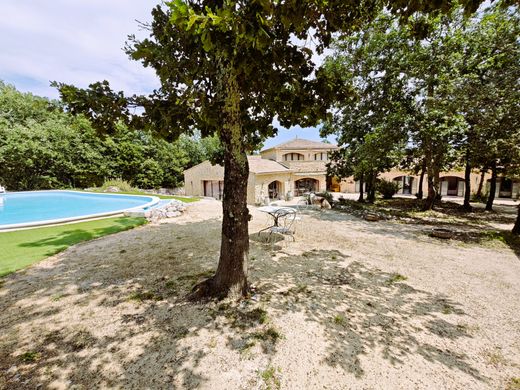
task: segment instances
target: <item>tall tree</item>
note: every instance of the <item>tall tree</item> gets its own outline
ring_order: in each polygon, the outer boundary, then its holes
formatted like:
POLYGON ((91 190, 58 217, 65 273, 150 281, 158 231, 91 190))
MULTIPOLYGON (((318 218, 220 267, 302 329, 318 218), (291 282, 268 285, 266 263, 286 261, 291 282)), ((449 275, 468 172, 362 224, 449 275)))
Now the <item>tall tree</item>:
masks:
MULTIPOLYGON (((334 54, 325 61, 325 71, 352 89, 352 94, 344 97, 338 96, 334 103, 333 114, 321 131, 322 135, 336 134, 340 150, 333 154, 329 169, 330 173, 344 177, 352 174, 366 184, 368 201, 373 202, 375 198, 375 187, 378 174, 394 167, 399 161, 406 145, 408 120, 413 101, 407 90, 408 79, 403 76, 401 63, 396 59, 405 49, 406 43, 402 38, 397 22, 392 16, 382 14, 367 28, 350 36, 341 38, 336 41, 334 54)), ((360 188, 360 200, 362 200, 362 188, 360 188)))
MULTIPOLYGON (((223 146, 224 180, 222 236, 219 264, 215 275, 195 288, 193 297, 243 295, 247 292, 248 224, 250 217, 246 202, 248 167, 247 155, 265 138, 274 135, 273 120, 276 116, 282 126, 289 127, 294 124, 313 125, 326 116, 329 101, 333 94, 341 94, 312 60, 313 50, 302 42, 309 40, 314 42, 316 52, 321 53, 330 43, 334 33, 350 33, 373 19, 384 6, 404 18, 418 11, 435 12, 452 8, 452 1, 446 0, 434 3, 419 1, 391 1, 369 0, 359 4, 340 0, 218 0, 174 0, 165 8, 158 6, 152 11, 153 21, 149 27, 150 37, 141 41, 132 36, 126 50, 131 58, 154 68, 161 82, 161 87, 150 96, 127 97, 110 89, 108 82, 93 84, 87 91, 63 84, 58 85, 62 96, 73 112, 85 112, 101 128, 109 131, 115 120, 125 120, 133 126, 149 125, 159 134, 166 137, 174 137, 197 128, 205 136, 217 134, 223 146), (131 116, 131 105, 142 105, 145 110, 142 116, 131 116)), ((480 0, 462 0, 471 12, 479 5, 480 0)))
MULTIPOLYGON (((460 35, 462 48, 457 65, 457 73, 454 78, 456 87, 454 91, 454 101, 468 125, 462 145, 464 152, 466 171, 475 167, 491 170, 491 187, 486 206, 486 210, 492 210, 497 185, 496 180, 501 170, 502 174, 514 158, 513 140, 520 128, 520 45, 518 39, 520 32, 520 16, 518 7, 506 7, 498 3, 470 21, 460 35)), ((466 206, 469 206, 469 191, 466 191, 466 206)))

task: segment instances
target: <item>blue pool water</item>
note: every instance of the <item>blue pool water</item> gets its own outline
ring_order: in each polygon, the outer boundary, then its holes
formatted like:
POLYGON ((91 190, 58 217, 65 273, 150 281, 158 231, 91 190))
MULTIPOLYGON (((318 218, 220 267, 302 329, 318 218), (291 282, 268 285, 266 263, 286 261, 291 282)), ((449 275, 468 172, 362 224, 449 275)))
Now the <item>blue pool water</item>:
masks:
POLYGON ((39 225, 47 223, 73 220, 119 213, 129 209, 147 207, 158 202, 157 198, 150 196, 141 196, 110 194, 84 193, 71 191, 36 191, 34 192, 19 192, 0 194, 0 228, 5 228, 22 226, 39 225))

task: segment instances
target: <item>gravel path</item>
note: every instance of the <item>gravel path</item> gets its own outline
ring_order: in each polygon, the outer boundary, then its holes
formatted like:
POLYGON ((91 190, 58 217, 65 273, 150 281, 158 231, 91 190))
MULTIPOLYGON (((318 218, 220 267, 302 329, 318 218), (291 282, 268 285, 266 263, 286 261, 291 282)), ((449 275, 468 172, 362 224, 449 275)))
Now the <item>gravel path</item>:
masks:
POLYGON ((221 214, 219 201, 203 200, 189 205, 186 214, 166 224, 150 225, 82 244, 4 279, 0 289, 0 388, 13 389, 165 388, 242 389, 282 388, 287 389, 503 389, 512 377, 520 377, 520 257, 504 244, 491 248, 472 244, 438 240, 427 236, 425 226, 388 222, 371 223, 337 211, 305 211, 298 223, 294 243, 287 239, 268 245, 255 233, 268 223, 267 216, 252 208, 250 280, 255 289, 252 298, 240 303, 226 302, 192 305, 182 299, 194 283, 215 269, 218 257, 221 214))

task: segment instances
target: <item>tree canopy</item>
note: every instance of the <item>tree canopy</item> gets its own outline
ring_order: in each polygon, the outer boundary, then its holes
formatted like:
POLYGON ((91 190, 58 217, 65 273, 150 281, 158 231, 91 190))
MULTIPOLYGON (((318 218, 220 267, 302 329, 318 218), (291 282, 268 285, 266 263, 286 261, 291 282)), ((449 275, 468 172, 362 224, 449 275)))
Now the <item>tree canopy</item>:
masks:
MULTIPOLYGON (((332 171, 348 166, 346 175, 355 174, 358 178, 362 172, 371 176, 397 166, 400 151, 408 150, 400 165, 413 171, 426 170, 428 174, 428 197, 424 208, 431 208, 439 193, 439 172, 456 167, 467 170, 465 207, 469 206, 470 184, 469 176, 473 168, 494 171, 495 183, 497 168, 504 173, 513 172, 512 167, 518 164, 515 140, 519 130, 520 52, 518 39, 520 22, 517 7, 500 2, 469 18, 465 17, 463 10, 456 8, 444 14, 413 17, 410 23, 402 24, 385 12, 381 13, 369 27, 350 36, 337 38, 334 54, 327 59, 327 72, 344 75, 342 82, 354 86, 356 97, 336 98, 334 114, 324 127, 322 133, 337 133, 341 149, 335 156, 332 171), (373 134, 380 133, 375 139, 381 140, 379 147, 364 150, 361 146, 373 142, 373 134)), ((494 198, 494 188, 491 188, 488 209, 494 198)))
POLYGON ((174 188, 182 184, 183 170, 212 157, 219 152, 219 141, 214 137, 202 140, 198 137, 182 136, 176 143, 170 143, 160 138, 154 137, 150 131, 132 131, 122 123, 116 124, 114 132, 110 135, 100 138, 86 117, 80 115, 75 117, 64 111, 59 101, 52 101, 26 93, 21 93, 13 87, 0 82, 0 183, 12 190, 28 190, 62 188, 81 188, 98 186, 106 180, 120 178, 137 187, 144 188, 156 188, 161 187, 174 188))
MULTIPOLYGON (((148 96, 125 97, 123 93, 111 91, 108 82, 94 83, 86 90, 63 84, 55 84, 72 113, 84 113, 102 130, 110 132, 117 121, 123 121, 133 128, 149 128, 167 139, 199 129, 203 136, 217 134, 223 146, 224 182, 221 253, 216 275, 195 288, 194 297, 211 296, 242 295, 247 292, 248 222, 250 218, 246 201, 247 179, 249 173, 247 155, 264 139, 274 134, 273 120, 277 118, 282 126, 313 125, 325 118, 332 98, 350 94, 350 88, 338 83, 312 60, 313 52, 321 53, 329 46, 335 34, 349 34, 362 28, 376 17, 383 8, 404 20, 418 12, 437 13, 449 11, 455 3, 449 0, 430 2, 406 0, 392 1, 370 0, 359 3, 340 0, 217 0, 176 0, 153 9, 153 22, 143 27, 149 30, 150 37, 141 41, 130 35, 126 50, 130 57, 154 69, 161 83, 161 87, 148 96), (142 115, 132 115, 131 107, 138 105, 144 108, 142 115)), ((480 0, 462 0, 467 13, 476 10, 480 0)))

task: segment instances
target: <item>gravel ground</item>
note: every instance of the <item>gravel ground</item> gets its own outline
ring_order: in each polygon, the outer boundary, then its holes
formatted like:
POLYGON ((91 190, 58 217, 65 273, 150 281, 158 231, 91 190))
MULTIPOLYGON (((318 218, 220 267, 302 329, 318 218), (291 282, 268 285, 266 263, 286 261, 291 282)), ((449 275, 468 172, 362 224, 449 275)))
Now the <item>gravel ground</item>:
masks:
POLYGON ((250 279, 254 292, 250 299, 240 302, 187 303, 183 298, 193 284, 215 270, 218 257, 221 214, 219 201, 203 200, 189 205, 186 214, 167 223, 149 225, 75 246, 32 267, 3 279, 0 291, 0 389, 89 389, 93 388, 148 389, 277 389, 504 389, 520 372, 520 254, 500 242, 492 247, 456 241, 444 241, 428 237, 426 226, 389 221, 369 222, 338 211, 304 211, 296 226, 295 243, 288 238, 267 244, 256 232, 267 225, 268 217, 252 207, 250 279))

